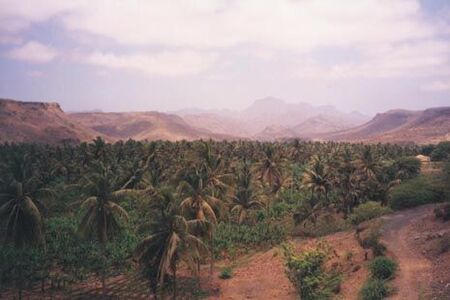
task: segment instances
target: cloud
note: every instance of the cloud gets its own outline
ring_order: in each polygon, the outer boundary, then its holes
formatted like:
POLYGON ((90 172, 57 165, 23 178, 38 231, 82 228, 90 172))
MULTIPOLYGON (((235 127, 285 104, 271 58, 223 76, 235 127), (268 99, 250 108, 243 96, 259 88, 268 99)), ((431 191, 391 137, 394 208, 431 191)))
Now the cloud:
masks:
POLYGON ((211 53, 201 53, 189 51, 173 51, 175 52, 164 51, 164 52, 121 55, 110 53, 96 52, 86 55, 79 56, 82 62, 109 68, 114 69, 122 69, 137 70, 152 75, 174 76, 196 74, 206 70, 216 61, 216 55, 211 53))
POLYGON ((300 51, 306 51, 318 46, 390 43, 411 39, 428 38, 437 34, 438 27, 423 17, 420 10, 420 3, 415 0, 346 0, 344 4, 340 1, 322 0, 301 1, 283 0, 247 0, 237 1, 215 0, 192 1, 188 0, 169 1, 145 0, 119 1, 110 0, 98 1, 77 0, 71 1, 59 1, 43 0, 37 5, 31 0, 0 0, 0 21, 14 20, 16 24, 11 26, 11 30, 17 31, 38 22, 57 16, 68 30, 81 31, 110 38, 122 44, 146 45, 153 44, 177 47, 230 47, 247 43, 253 43, 275 48, 288 48, 300 51))
POLYGON ((443 92, 450 91, 450 79, 445 80, 447 81, 441 80, 439 80, 428 83, 421 86, 421 90, 423 91, 430 92, 443 92))
POLYGON ((9 57, 16 60, 26 61, 32 63, 46 63, 51 61, 58 56, 58 51, 51 47, 47 46, 35 41, 30 41, 25 44, 19 47, 13 49, 8 52, 7 55, 9 57))
POLYGON ((138 70, 151 74, 175 75, 180 74, 195 74, 212 66, 218 57, 206 53, 218 53, 229 61, 237 61, 232 55, 240 51, 251 53, 255 58, 265 61, 284 56, 287 52, 295 58, 289 66, 297 76, 312 78, 329 78, 336 79, 361 76, 376 77, 391 77, 417 75, 436 75, 450 69, 448 39, 450 32, 449 24, 441 14, 431 18, 425 15, 420 0, 348 0, 344 1, 324 0, 184 0, 173 1, 139 0, 122 1, 108 0, 89 1, 85 0, 62 1, 50 0, 41 0, 37 6, 33 0, 0 0, 0 41, 3 36, 22 33, 35 24, 52 19, 66 31, 88 54, 84 61, 93 64, 113 68, 138 70), (319 48, 336 49, 350 49, 359 53, 359 57, 350 57, 344 62, 324 64, 318 59, 312 59, 319 48), (99 37, 115 42, 111 49, 98 52, 94 50, 103 48, 95 44, 99 37), (165 50, 159 53, 144 53, 140 50, 154 47, 165 50), (115 54, 120 47, 134 50, 135 54, 115 54), (97 37, 94 39, 83 38, 83 35, 97 37))
POLYGON ((257 0, 229 1, 180 1, 97 1, 79 5, 77 11, 64 17, 63 22, 68 29, 86 32, 111 38, 119 43, 127 45, 143 45, 154 44, 175 47, 217 48, 230 47, 248 43, 252 43, 276 49, 291 49, 297 51, 308 51, 321 46, 374 45, 381 43, 390 43, 414 39, 430 38, 437 33, 437 28, 420 15, 420 4, 416 1, 398 0, 383 1, 371 0, 348 0, 343 4, 337 1, 320 0, 312 1, 272 0, 261 1, 257 0))
POLYGON ((317 60, 311 60, 301 61, 297 64, 296 75, 303 78, 328 79, 334 79, 360 77, 370 77, 385 78, 418 76, 419 77, 435 75, 448 75, 450 68, 450 41, 445 41, 423 40, 420 43, 416 42, 410 42, 391 45, 380 45, 360 50, 362 57, 359 61, 352 61, 343 63, 326 65, 317 60))

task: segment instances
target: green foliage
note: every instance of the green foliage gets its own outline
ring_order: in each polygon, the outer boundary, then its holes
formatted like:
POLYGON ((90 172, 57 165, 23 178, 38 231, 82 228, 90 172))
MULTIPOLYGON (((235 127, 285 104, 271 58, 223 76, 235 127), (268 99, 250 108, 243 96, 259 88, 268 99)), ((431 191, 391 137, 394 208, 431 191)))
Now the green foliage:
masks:
POLYGON ((232 278, 233 274, 232 269, 231 267, 224 267, 219 276, 220 279, 228 279, 232 278))
POLYGON ((342 279, 340 273, 335 270, 329 271, 326 270, 324 265, 327 260, 330 249, 325 244, 319 244, 319 246, 315 249, 303 252, 299 255, 294 254, 292 246, 288 245, 284 245, 284 253, 286 261, 287 275, 296 288, 299 294, 301 299, 311 300, 316 299, 331 299, 336 291, 338 291, 342 279))
POLYGON ((390 290, 386 285, 385 281, 376 279, 369 279, 363 286, 360 292, 360 296, 361 300, 382 300, 386 298, 389 294, 390 290))
POLYGON ((431 156, 430 155, 433 151, 435 149, 435 145, 433 144, 430 144, 422 146, 422 149, 420 150, 420 154, 427 156, 431 156))
POLYGON ((240 225, 222 222, 217 225, 214 237, 215 254, 222 255, 232 254, 238 249, 243 250, 257 246, 272 245, 278 244, 286 238, 287 233, 285 227, 274 223, 272 224, 265 222, 258 223, 254 225, 240 225))
MULTIPOLYGON (((272 143, 248 141, 139 142, 130 140, 126 142, 108 143, 97 137, 93 142, 76 145, 0 144, 0 216, 14 216, 15 209, 22 206, 20 195, 30 197, 36 208, 27 200, 35 215, 35 223, 29 218, 20 218, 19 226, 10 226, 15 218, 0 218, 0 234, 16 238, 17 249, 6 247, 0 250, 2 274, 12 278, 12 270, 20 270, 22 277, 45 276, 48 269, 57 270, 79 281, 95 274, 107 277, 113 273, 126 271, 135 265, 131 258, 139 241, 143 242, 148 254, 142 261, 152 262, 144 266, 148 278, 156 278, 158 273, 172 274, 180 255, 186 258, 186 248, 195 252, 193 245, 206 244, 215 255, 230 256, 256 248, 280 243, 284 240, 294 215, 303 223, 305 231, 317 236, 348 228, 351 224, 342 219, 341 213, 349 214, 353 208, 369 199, 378 199, 384 201, 394 179, 412 177, 416 169, 415 162, 401 158, 418 154, 418 146, 343 144, 293 141, 272 143), (174 229, 171 222, 158 222, 170 215, 160 204, 166 201, 157 195, 162 187, 168 187, 181 202, 166 199, 177 211, 176 216, 184 219, 176 229, 183 239, 189 236, 189 241, 178 243, 178 234, 173 238, 171 259, 161 260, 166 239, 161 233, 162 224, 169 224, 165 231, 174 229), (46 243, 46 253, 38 249, 20 248, 34 240, 46 243), (144 229, 148 222, 157 224, 152 228, 144 229), (34 276, 25 275, 25 266, 34 276), (81 239, 78 233, 94 239, 81 239), (149 234, 148 239, 142 239, 144 231, 149 234), (156 233, 162 238, 153 239, 156 233), (162 261, 165 266, 161 272, 162 261)), ((191 265, 208 260, 213 263, 214 255, 199 253, 190 258, 191 265)), ((325 286, 323 282, 315 277, 307 284, 325 286)))
POLYGON ((381 256, 385 254, 386 248, 379 240, 381 236, 381 223, 377 222, 379 223, 371 224, 369 227, 364 233, 363 231, 363 237, 360 237, 360 234, 358 234, 358 241, 361 246, 365 249, 372 249, 374 256, 381 256))
POLYGON ((309 222, 304 223, 300 228, 296 229, 300 231, 297 233, 302 236, 319 237, 331 234, 337 232, 347 230, 351 228, 351 224, 345 220, 338 216, 334 216, 329 214, 325 214, 318 217, 315 223, 309 222))
POLYGON ((410 179, 416 177, 420 172, 421 168, 421 164, 420 160, 415 157, 402 157, 395 161, 394 166, 397 172, 397 177, 401 178, 402 180, 406 179, 410 179))
POLYGON ((282 201, 276 203, 270 208, 269 213, 270 217, 274 218, 275 219, 280 219, 287 215, 291 213, 295 210, 296 205, 294 204, 290 204, 282 201))
POLYGON ((434 161, 449 161, 450 159, 450 141, 443 141, 445 142, 440 142, 440 143, 436 145, 435 149, 431 152, 431 159, 434 161))
POLYGON ((383 206, 378 202, 372 201, 368 201, 368 202, 361 204, 355 208, 349 218, 351 222, 352 223, 357 225, 358 224, 363 222, 383 215, 392 212, 392 211, 389 207, 383 206))
POLYGON ((443 201, 445 194, 444 188, 437 180, 424 176, 418 176, 420 177, 405 181, 393 189, 389 195, 389 204, 392 209, 401 209, 413 207, 425 204, 443 201))
POLYGON ((397 264, 391 259, 387 257, 383 256, 379 256, 379 257, 374 258, 369 265, 369 269, 372 275, 375 279, 386 280, 393 278, 397 269, 397 264))
POLYGON ((61 268, 63 272, 69 275, 75 279, 81 280, 93 273, 97 273, 101 270, 110 270, 116 272, 123 271, 131 267, 131 262, 126 259, 134 248, 137 243, 137 237, 132 231, 126 230, 118 237, 106 245, 104 254, 97 242, 82 240, 75 234, 78 226, 76 218, 72 217, 55 217, 48 219, 46 226, 46 238, 47 242, 45 255, 47 263, 61 268))
POLYGON ((0 278, 0 284, 11 283, 17 280, 24 282, 31 282, 39 279, 43 275, 45 271, 48 271, 48 257, 43 249, 30 247, 19 249, 6 245, 5 245, 0 248, 0 274, 2 275, 0 278))

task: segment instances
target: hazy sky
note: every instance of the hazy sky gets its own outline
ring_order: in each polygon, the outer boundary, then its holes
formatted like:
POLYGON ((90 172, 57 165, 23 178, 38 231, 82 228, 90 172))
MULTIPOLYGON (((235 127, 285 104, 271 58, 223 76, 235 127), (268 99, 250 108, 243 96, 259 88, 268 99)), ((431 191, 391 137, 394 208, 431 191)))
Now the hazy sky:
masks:
POLYGON ((433 106, 450 106, 450 0, 316 0, 182 0, 178 1, 124 0, 0 0, 0 97, 37 101, 58 101, 66 111, 100 109, 105 111, 174 110, 189 107, 242 109, 256 99, 271 95, 292 102, 309 102, 316 105, 331 104, 345 111, 358 110, 366 114, 393 108, 417 109, 433 106))

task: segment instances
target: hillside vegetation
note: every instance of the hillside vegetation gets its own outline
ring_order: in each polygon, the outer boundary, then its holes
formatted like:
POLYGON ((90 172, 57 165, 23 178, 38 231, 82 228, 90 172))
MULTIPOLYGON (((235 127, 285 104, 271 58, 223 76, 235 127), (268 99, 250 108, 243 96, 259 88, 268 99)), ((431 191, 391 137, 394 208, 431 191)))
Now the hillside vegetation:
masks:
MULTIPOLYGON (((186 283, 184 278, 192 276, 194 288, 201 272, 213 272, 215 260, 237 257, 251 250, 278 244, 291 234, 294 228, 309 230, 309 234, 320 234, 340 230, 329 218, 348 226, 389 212, 387 205, 397 208, 404 206, 399 195, 402 191, 421 187, 413 182, 419 179, 420 166, 414 156, 423 150, 419 146, 375 145, 300 142, 264 143, 247 141, 225 142, 205 141, 185 142, 143 142, 133 141, 108 143, 98 137, 93 142, 72 146, 55 146, 32 144, 5 144, 0 146, 0 201, 1 232, 6 242, 0 251, 1 285, 20 293, 40 281, 45 292, 48 280, 74 284, 95 278, 103 282, 103 292, 107 294, 109 277, 127 273, 139 274, 148 281, 152 293, 189 293, 185 290, 179 291, 177 283, 186 283)), ((448 185, 440 183, 430 187, 445 196, 448 185)), ((428 198, 416 204, 437 200, 428 198)))

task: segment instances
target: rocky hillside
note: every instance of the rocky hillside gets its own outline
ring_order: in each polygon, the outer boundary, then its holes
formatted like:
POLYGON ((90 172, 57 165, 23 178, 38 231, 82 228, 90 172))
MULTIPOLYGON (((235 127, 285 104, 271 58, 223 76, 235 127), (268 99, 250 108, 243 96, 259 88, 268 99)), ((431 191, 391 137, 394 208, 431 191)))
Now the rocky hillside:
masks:
POLYGON ((306 103, 289 103, 274 97, 266 97, 255 101, 245 109, 241 111, 230 112, 210 111, 204 112, 178 113, 186 122, 195 127, 208 129, 214 132, 231 134, 235 136, 244 137, 254 139, 273 140, 297 137, 298 138, 315 138, 318 134, 327 133, 350 128, 360 125, 369 120, 369 117, 356 112, 350 113, 345 113, 338 110, 332 106, 316 106, 306 103))
POLYGON ((57 103, 31 102, 22 102, 0 98, 0 142, 25 142, 58 143, 64 141, 74 143, 92 140, 98 135, 109 141, 133 139, 138 140, 179 140, 212 139, 220 140, 227 139, 247 138, 267 141, 300 138, 310 140, 326 140, 375 143, 380 142, 403 143, 435 143, 445 140, 450 140, 450 107, 432 108, 422 111, 394 110, 379 114, 365 124, 367 117, 358 113, 343 113, 330 106, 315 107, 305 103, 291 104, 275 98, 266 98, 257 101, 247 109, 240 112, 202 112, 179 115, 155 112, 105 113, 101 112, 65 113, 57 103))
POLYGON ((170 114, 155 112, 141 112, 119 113, 101 113, 74 113, 69 115, 71 120, 78 122, 99 133, 114 140, 124 140, 128 139, 143 140, 168 140, 173 141, 180 140, 209 139, 209 138, 221 140, 222 139, 233 138, 229 135, 216 134, 206 130, 196 128, 186 123, 181 117, 170 114))
POLYGON ((179 140, 209 139, 210 138, 219 140, 226 139, 233 139, 232 135, 216 134, 209 131, 192 127, 179 116, 156 112, 118 113, 105 113, 97 112, 75 113, 71 114, 65 113, 57 103, 33 102, 23 102, 12 100, 0 99, 0 143, 11 142, 59 143, 64 142, 77 143, 91 140, 98 136, 110 141, 133 139, 138 140, 168 140, 172 141, 179 140))
POLYGON ((380 142, 403 143, 415 142, 416 143, 434 143, 446 140, 450 140, 450 107, 441 107, 437 108, 432 108, 421 111, 395 110, 389 111, 385 113, 378 114, 370 121, 360 126, 350 129, 331 134, 327 134, 323 136, 326 139, 339 141, 362 142, 380 142))
POLYGON ((58 103, 28 102, 22 102, 5 99, 0 99, 0 143, 7 142, 28 142, 51 143, 67 142, 74 143, 94 139, 97 133, 69 118, 65 115, 58 103))

